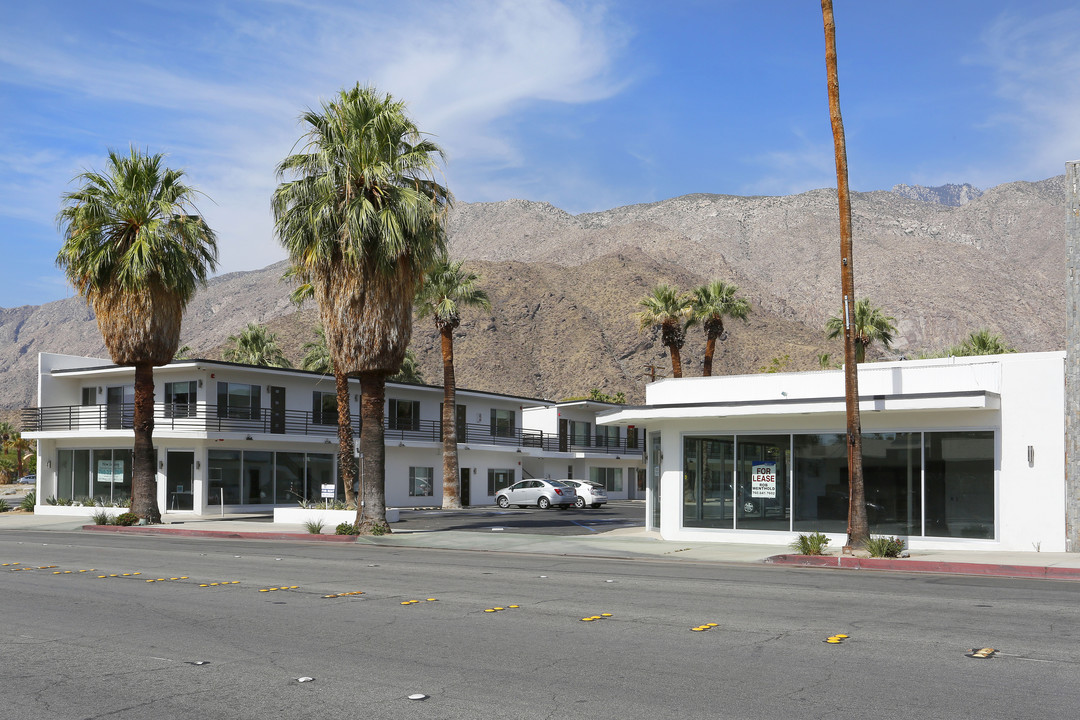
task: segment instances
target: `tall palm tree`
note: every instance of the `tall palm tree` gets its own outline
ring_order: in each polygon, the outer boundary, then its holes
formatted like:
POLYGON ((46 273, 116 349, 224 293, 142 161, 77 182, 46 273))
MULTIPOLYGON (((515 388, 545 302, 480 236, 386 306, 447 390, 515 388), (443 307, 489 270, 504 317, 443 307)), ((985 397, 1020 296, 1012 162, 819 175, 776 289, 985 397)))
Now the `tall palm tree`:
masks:
POLYGON ((33 442, 23 437, 17 432, 12 432, 3 443, 3 447, 4 451, 13 453, 15 465, 15 478, 22 478, 24 463, 29 459, 36 445, 33 442))
MULTIPOLYGON (((865 362, 866 349, 875 343, 879 343, 887 350, 893 341, 896 328, 893 323, 894 317, 885 315, 881 308, 874 306, 867 297, 856 301, 854 311, 854 320, 851 331, 855 349, 855 363, 865 362)), ((843 318, 838 315, 828 318, 825 326, 827 339, 842 337, 844 330, 843 318)))
POLYGON ((639 306, 644 308, 636 314, 642 331, 659 326, 661 330, 661 342, 670 352, 673 377, 682 378, 682 367, 680 351, 685 342, 686 330, 694 321, 691 297, 679 293, 677 288, 661 282, 651 292, 639 301, 639 306))
POLYGON ((227 361, 265 367, 292 368, 291 364, 284 355, 277 341, 276 333, 271 333, 266 326, 255 323, 250 323, 238 334, 229 336, 227 340, 232 346, 224 351, 223 359, 227 361))
POLYGON ((692 307, 696 319, 702 322, 707 338, 703 369, 703 376, 707 377, 712 375, 713 358, 717 339, 724 341, 727 336, 724 326, 724 317, 728 317, 746 322, 751 309, 751 303, 744 298, 735 296, 739 290, 738 286, 718 280, 694 289, 692 307))
MULTIPOLYGON (((334 374, 338 417, 339 455, 339 470, 344 488, 346 507, 353 507, 356 503, 354 484, 356 477, 356 470, 354 458, 354 447, 348 381, 347 375, 336 370, 327 345, 325 330, 320 324, 316 329, 316 341, 305 343, 302 347, 305 354, 301 362, 303 369, 328 375, 334 374)), ((303 296, 311 290, 309 286, 293 293, 293 299, 302 302, 303 296)))
POLYGON ((301 282, 310 283, 335 367, 341 372, 358 377, 361 387, 361 443, 365 496, 357 513, 357 523, 362 534, 388 530, 385 519, 385 478, 384 409, 386 379, 400 367, 411 336, 413 299, 423 273, 445 249, 444 214, 451 194, 433 178, 443 153, 437 144, 426 138, 407 115, 403 102, 358 85, 300 116, 307 129, 302 150, 284 159, 277 168, 278 178, 291 177, 276 188, 273 198, 276 235, 289 254, 301 282))
POLYGON ((417 298, 419 318, 432 317, 440 335, 443 370, 444 395, 441 422, 443 449, 443 508, 460 508, 456 418, 456 385, 454 361, 453 334, 460 325, 461 311, 470 308, 490 310, 491 304, 486 292, 478 286, 479 275, 464 269, 461 261, 452 261, 444 255, 427 272, 417 298))
POLYGON ((197 212, 194 201, 199 192, 183 182, 184 172, 163 167, 163 154, 147 155, 132 147, 128 156, 110 150, 106 169, 101 173, 89 171, 76 176, 82 187, 63 196, 63 205, 57 220, 65 239, 56 261, 74 287, 92 307, 111 359, 119 365, 135 366, 133 471, 132 476, 132 512, 148 522, 161 522, 156 489, 156 460, 152 437, 154 388, 153 367, 168 363, 177 351, 183 310, 217 262, 216 236, 197 212))

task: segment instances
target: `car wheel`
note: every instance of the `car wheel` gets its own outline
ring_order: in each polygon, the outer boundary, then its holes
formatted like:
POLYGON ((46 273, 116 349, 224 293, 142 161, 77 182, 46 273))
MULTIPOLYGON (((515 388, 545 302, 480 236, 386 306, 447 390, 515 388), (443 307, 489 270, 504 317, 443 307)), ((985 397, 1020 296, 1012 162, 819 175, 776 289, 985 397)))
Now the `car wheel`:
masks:
POLYGON ((579 496, 575 500, 574 504, 576 508, 584 508, 586 504, 584 498, 579 496))
POLYGON ((537 504, 540 509, 548 509, 551 504, 550 500, 546 497, 540 497, 537 504))
POLYGON ((602 503, 595 503, 591 504, 591 507, 595 509, 601 507, 602 503))
POLYGON ((510 504, 508 498, 505 496, 499 496, 496 501, 497 505, 501 508, 507 508, 510 504))

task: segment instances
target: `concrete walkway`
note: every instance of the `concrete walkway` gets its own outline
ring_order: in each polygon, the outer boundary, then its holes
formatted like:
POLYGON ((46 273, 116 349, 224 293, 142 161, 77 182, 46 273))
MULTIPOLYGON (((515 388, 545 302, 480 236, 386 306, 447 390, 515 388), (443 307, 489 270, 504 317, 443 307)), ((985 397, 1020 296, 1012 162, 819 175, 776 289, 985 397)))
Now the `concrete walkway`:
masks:
POLYGON ((747 544, 668 541, 640 528, 629 528, 588 535, 563 536, 505 532, 476 532, 449 530, 425 531, 398 530, 384 537, 357 537, 309 534, 303 526, 267 522, 265 518, 250 516, 166 518, 165 524, 146 527, 94 526, 85 518, 38 516, 21 513, 1 513, 0 532, 17 529, 64 532, 112 532, 280 541, 353 542, 379 546, 538 554, 561 556, 672 560, 677 562, 777 564, 808 568, 941 573, 1080 581, 1080 553, 918 550, 905 559, 888 559, 830 556, 812 557, 786 554, 784 546, 747 544))

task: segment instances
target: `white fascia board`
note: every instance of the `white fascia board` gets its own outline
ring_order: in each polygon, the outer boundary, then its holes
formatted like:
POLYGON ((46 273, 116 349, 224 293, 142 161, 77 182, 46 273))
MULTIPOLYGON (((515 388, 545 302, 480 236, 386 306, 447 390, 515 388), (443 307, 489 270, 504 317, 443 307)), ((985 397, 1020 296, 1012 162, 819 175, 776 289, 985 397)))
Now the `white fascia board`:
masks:
MULTIPOLYGON (((796 399, 781 401, 765 401, 753 403, 707 403, 691 405, 656 406, 641 406, 612 411, 598 415, 596 421, 598 425, 623 424, 648 424, 655 420, 792 415, 809 415, 845 413, 845 400, 841 398, 796 399)), ((964 392, 862 397, 859 404, 861 412, 911 410, 1000 409, 1000 394, 981 390, 964 392)))

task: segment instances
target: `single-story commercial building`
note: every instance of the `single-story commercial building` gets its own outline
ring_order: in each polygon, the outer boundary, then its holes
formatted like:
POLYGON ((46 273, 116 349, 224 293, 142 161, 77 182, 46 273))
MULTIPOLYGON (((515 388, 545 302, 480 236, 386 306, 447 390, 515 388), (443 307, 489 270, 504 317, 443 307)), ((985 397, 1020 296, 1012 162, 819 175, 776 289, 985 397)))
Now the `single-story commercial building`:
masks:
MULTIPOLYGON (((867 512, 872 535, 900 535, 913 548, 989 549, 1019 551, 1065 551, 1064 351, 863 364, 858 368, 867 512)), ((842 370, 699 378, 665 379, 648 385, 645 406, 612 408, 597 415, 600 426, 647 427, 647 523, 667 539, 788 544, 801 533, 824 532, 839 547, 847 537, 848 481, 844 380, 842 370)))
MULTIPOLYGON (((344 499, 337 469, 337 400, 334 378, 300 370, 248 366, 212 360, 179 360, 155 369, 155 447, 158 458, 158 503, 164 513, 249 512, 322 500, 325 486, 333 486, 332 498, 344 499)), ((643 446, 637 431, 595 427, 595 413, 615 406, 605 403, 559 402, 457 389, 457 423, 461 496, 464 504, 491 504, 498 489, 525 478, 596 478, 605 483, 612 499, 633 497, 640 479, 644 483, 643 446)), ((37 512, 70 512, 65 507, 126 503, 131 491, 133 432, 134 369, 100 359, 45 353, 39 356, 38 406, 23 410, 24 436, 37 441, 37 512)), ((400 508, 442 505, 441 386, 387 383, 385 413, 386 505, 400 508)), ((350 398, 355 433, 359 433, 359 383, 351 380, 350 398)))

